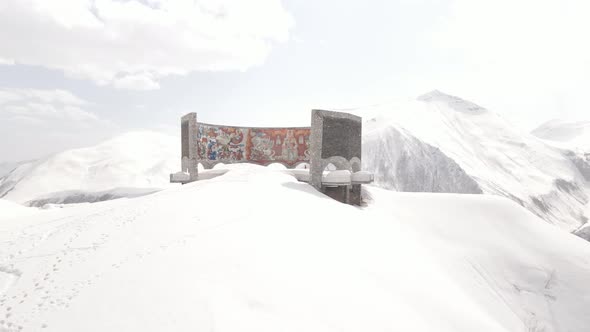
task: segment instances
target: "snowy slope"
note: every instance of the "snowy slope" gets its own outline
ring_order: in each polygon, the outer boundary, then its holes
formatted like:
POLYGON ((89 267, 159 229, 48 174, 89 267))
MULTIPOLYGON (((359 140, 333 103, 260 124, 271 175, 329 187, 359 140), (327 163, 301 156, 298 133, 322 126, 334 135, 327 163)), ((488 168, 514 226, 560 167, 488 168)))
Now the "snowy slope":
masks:
MULTIPOLYGON (((542 139, 549 144, 555 146, 564 150, 564 153, 576 166, 585 179, 590 183, 590 122, 569 122, 556 120, 552 120, 544 124, 532 131, 532 134, 542 139)), ((575 230, 575 234, 590 241, 590 223, 586 223, 575 230)), ((586 207, 586 217, 590 216, 590 202, 586 207)))
POLYGON ((4 223, 0 238, 0 312, 3 331, 38 331, 349 331, 586 331, 590 309, 590 292, 586 284, 590 277, 590 244, 577 237, 558 230, 507 199, 482 195, 412 194, 369 188, 372 199, 368 207, 361 209, 335 202, 287 175, 261 167, 236 164, 226 175, 133 199, 110 201, 51 211, 4 223))
POLYGON ((373 119, 365 128, 363 150, 363 165, 374 173, 376 183, 383 188, 406 192, 429 192, 482 194, 483 192, 479 184, 461 168, 459 164, 445 154, 439 149, 420 140, 402 128, 392 125, 386 126, 376 124, 377 120, 373 119))
POLYGON ((576 122, 570 122, 558 120, 552 120, 540 126, 531 132, 532 134, 545 140, 566 148, 571 149, 579 148, 590 152, 590 121, 576 122))
POLYGON ((415 100, 394 103, 361 110, 357 113, 368 119, 363 129, 363 163, 365 168, 376 173, 377 185, 402 191, 422 191, 493 194, 507 197, 522 205, 549 222, 569 231, 576 229, 590 217, 586 208, 590 191, 581 169, 563 149, 551 145, 528 133, 521 132, 495 113, 473 103, 437 91, 433 91, 415 100))
POLYGON ((553 120, 544 124, 532 131, 532 134, 542 139, 547 143, 553 146, 563 149, 568 158, 574 163, 587 181, 590 181, 590 122, 566 122, 557 120, 553 120))
POLYGON ((42 202, 51 203, 94 201, 107 197, 115 197, 126 196, 127 190, 132 196, 141 191, 152 192, 156 189, 168 186, 168 174, 172 171, 179 169, 179 140, 175 137, 153 132, 132 132, 117 137, 92 147, 65 151, 44 159, 21 165, 0 181, 0 197, 17 202, 38 205, 42 202))
POLYGON ((19 166, 23 164, 31 162, 32 161, 23 161, 21 162, 4 162, 0 163, 0 178, 4 177, 5 176, 11 172, 19 166))
POLYGON ((29 216, 40 211, 36 208, 26 207, 21 205, 4 199, 0 199, 0 221, 8 219, 16 218, 18 217, 29 216))

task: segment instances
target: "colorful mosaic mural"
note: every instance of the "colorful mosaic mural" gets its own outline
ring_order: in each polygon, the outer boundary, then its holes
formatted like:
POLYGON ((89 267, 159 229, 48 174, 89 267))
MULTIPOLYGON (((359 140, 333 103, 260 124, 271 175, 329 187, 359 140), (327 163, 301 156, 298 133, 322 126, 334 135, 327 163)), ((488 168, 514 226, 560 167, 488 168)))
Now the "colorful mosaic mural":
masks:
POLYGON ((234 162, 247 161, 262 164, 269 164, 275 162, 279 162, 291 167, 300 162, 309 161, 310 128, 245 128, 199 124, 197 136, 198 142, 198 159, 202 160, 234 162))

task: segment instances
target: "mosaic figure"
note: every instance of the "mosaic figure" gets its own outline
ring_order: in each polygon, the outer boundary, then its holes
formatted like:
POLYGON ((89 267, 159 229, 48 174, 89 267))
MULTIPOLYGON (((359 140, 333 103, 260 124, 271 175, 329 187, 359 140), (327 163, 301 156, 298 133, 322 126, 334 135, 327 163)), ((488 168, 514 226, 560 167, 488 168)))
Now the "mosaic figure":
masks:
POLYGON ((197 139, 198 143, 198 155, 201 160, 215 160, 238 161, 245 160, 245 152, 246 146, 244 139, 247 133, 247 129, 232 127, 223 127, 204 125, 200 125, 198 128, 198 135, 197 139))
POLYGON ((298 143, 296 138, 294 137, 293 130, 287 130, 285 138, 282 145, 282 159, 288 161, 296 161, 298 157, 298 143))
POLYGON ((262 131, 252 132, 250 136, 254 136, 251 139, 250 159, 257 161, 270 161, 275 160, 275 152, 274 150, 275 142, 267 133, 262 131))

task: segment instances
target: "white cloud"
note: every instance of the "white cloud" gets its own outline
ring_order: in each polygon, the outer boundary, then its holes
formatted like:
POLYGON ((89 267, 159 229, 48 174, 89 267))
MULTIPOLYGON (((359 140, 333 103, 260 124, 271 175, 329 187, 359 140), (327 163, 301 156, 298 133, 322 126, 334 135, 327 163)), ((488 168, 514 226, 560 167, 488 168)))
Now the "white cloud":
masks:
POLYGON ((114 78, 113 86, 119 89, 140 90, 155 90, 160 88, 159 84, 150 73, 141 73, 139 74, 133 74, 124 76, 120 78, 114 78))
POLYGON ((590 28, 590 3, 586 0, 498 0, 494 1, 480 0, 451 0, 450 15, 444 17, 434 28, 431 36, 435 46, 435 53, 459 70, 438 80, 455 92, 474 99, 483 104, 504 108, 509 112, 524 107, 529 108, 528 112, 519 111, 515 121, 529 122, 536 118, 540 122, 552 116, 565 117, 575 117, 588 112, 582 108, 588 105, 587 101, 581 102, 580 98, 587 94, 586 89, 590 84, 590 44, 586 42, 590 28))
POLYGON ((52 152, 71 147, 82 146, 107 137, 113 133, 115 126, 110 122, 100 118, 88 109, 92 104, 64 90, 8 89, 0 89, 0 143, 0 160, 14 160, 34 158, 52 152))
POLYGON ((158 78, 172 74, 184 75, 192 71, 205 70, 243 70, 263 62, 270 51, 272 43, 286 40, 293 21, 278 0, 50 0, 1 0, 0 5, 0 58, 3 64, 17 63, 42 66, 62 70, 69 76, 92 80, 101 85, 112 85, 119 88, 144 89, 158 89, 158 78))
POLYGON ((11 115, 9 114, 24 116, 33 116, 41 119, 45 118, 49 119, 54 118, 65 120, 99 120, 94 114, 79 107, 89 105, 89 103, 67 91, 63 90, 9 89, 0 89, 0 113, 4 117, 11 115))
POLYGON ((57 89, 51 90, 29 89, 0 89, 0 106, 14 102, 35 103, 55 104, 77 106, 81 106, 88 105, 88 102, 74 95, 68 91, 57 89))

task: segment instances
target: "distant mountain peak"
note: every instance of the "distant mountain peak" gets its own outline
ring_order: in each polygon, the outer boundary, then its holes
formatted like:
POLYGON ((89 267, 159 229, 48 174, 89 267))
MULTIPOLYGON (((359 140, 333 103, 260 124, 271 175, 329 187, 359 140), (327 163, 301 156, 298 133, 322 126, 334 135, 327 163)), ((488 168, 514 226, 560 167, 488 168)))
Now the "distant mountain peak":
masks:
POLYGON ((486 112, 486 109, 474 103, 455 96, 449 95, 438 90, 434 90, 418 97, 417 98, 418 101, 427 102, 437 102, 445 104, 452 109, 460 112, 469 113, 477 113, 486 112))
POLYGON ((426 101, 431 99, 434 98, 445 96, 451 97, 451 96, 440 91, 440 90, 435 89, 431 91, 418 97, 417 99, 419 100, 426 101))

